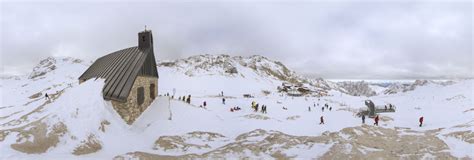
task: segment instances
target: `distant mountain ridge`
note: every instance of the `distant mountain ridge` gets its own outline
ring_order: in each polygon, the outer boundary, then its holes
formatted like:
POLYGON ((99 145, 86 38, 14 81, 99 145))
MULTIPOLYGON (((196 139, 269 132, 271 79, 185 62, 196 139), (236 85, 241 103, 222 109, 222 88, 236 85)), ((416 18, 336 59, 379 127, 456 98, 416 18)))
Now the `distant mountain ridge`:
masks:
MULTIPOLYGON (((281 62, 272 60, 266 57, 258 55, 246 56, 231 56, 222 54, 218 55, 213 55, 205 54, 192 56, 171 61, 158 61, 156 66, 161 67, 172 68, 190 77, 201 76, 211 76, 246 77, 249 70, 250 71, 261 77, 273 79, 284 83, 301 85, 311 90, 328 91, 333 90, 354 96, 370 96, 394 94, 406 92, 415 90, 417 87, 429 84, 442 85, 450 85, 456 82, 450 81, 441 82, 429 80, 417 80, 412 83, 404 82, 391 82, 375 83, 363 81, 349 81, 335 82, 318 78, 309 78, 302 76, 291 70, 281 62)), ((53 71, 60 67, 66 67, 71 64, 91 65, 80 59, 69 57, 49 57, 40 61, 33 69, 27 78, 31 79, 40 78, 48 73, 53 71)))

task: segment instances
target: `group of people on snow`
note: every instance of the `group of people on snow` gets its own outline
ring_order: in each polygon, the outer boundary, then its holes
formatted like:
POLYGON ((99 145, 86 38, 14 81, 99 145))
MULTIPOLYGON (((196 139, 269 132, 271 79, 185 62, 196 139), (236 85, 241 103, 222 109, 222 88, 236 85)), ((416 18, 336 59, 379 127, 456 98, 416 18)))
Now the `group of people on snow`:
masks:
MULTIPOLYGON (((332 109, 332 107, 328 107, 330 106, 326 103, 322 108, 323 113, 325 108, 330 110, 329 111, 333 110, 332 109)), ((319 106, 319 103, 318 104, 319 106)))
MULTIPOLYGON (((254 101, 252 101, 251 106, 254 111, 254 112, 258 112, 259 110, 259 104, 254 101)), ((265 105, 261 105, 261 107, 260 111, 263 113, 267 113, 267 106, 265 105)))
MULTIPOLYGON (((183 100, 182 101, 187 103, 190 104, 191 100, 191 95, 186 96, 178 97, 179 100, 183 100)), ((204 106, 206 106, 205 104, 204 106)))
POLYGON ((232 112, 241 110, 241 108, 237 106, 235 107, 233 107, 229 110, 232 112))
MULTIPOLYGON (((376 115, 374 119, 374 125, 378 126, 379 122, 380 118, 379 120, 379 115, 376 115)), ((422 115, 419 119, 419 127, 422 127, 423 123, 423 121, 424 117, 422 115)), ((365 124, 365 120, 366 118, 364 114, 362 114, 361 119, 362 119, 362 123, 365 124)))

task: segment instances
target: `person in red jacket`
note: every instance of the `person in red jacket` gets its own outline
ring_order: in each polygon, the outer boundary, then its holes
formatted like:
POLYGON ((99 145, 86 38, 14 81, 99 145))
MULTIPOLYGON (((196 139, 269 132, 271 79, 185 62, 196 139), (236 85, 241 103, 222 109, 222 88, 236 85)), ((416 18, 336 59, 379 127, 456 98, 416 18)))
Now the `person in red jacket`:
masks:
POLYGON ((324 124, 324 119, 322 115, 320 118, 320 124, 324 124))
POLYGON ((419 126, 421 127, 423 123, 423 117, 422 115, 419 119, 419 124, 420 122, 419 126))
POLYGON ((375 121, 374 125, 378 126, 379 116, 377 115, 374 120, 375 120, 375 121))

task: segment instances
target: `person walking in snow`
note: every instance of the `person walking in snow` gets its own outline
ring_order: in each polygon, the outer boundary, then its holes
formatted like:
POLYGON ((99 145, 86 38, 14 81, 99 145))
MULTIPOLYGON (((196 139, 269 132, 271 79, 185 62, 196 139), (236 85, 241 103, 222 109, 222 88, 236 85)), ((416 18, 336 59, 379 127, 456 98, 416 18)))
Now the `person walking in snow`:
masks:
POLYGON ((324 107, 322 107, 322 112, 324 112, 324 107))
POLYGON ((207 104, 205 100, 203 103, 204 108, 205 107, 206 107, 207 104))
POLYGON ((330 107, 329 109, 331 112, 332 108, 332 107, 330 107))
POLYGON ((362 123, 365 124, 365 115, 362 115, 362 123))
POLYGON ((259 104, 257 103, 255 107, 255 112, 258 112, 259 104))
POLYGON ((191 95, 188 95, 188 97, 186 101, 189 105, 191 101, 191 95))
POLYGON ((45 100, 50 100, 50 98, 48 94, 46 92, 45 94, 45 100))
POLYGON ((223 91, 221 91, 221 96, 224 96, 223 91))
POLYGON ((308 111, 311 112, 311 108, 312 107, 308 106, 308 111))
POLYGON ((419 126, 422 127, 423 121, 423 117, 422 115, 419 119, 419 124, 420 122, 419 126))
POLYGON ((265 105, 263 109, 263 110, 266 115, 267 111, 267 106, 265 105))
POLYGON ((323 124, 324 124, 324 119, 322 115, 320 118, 320 125, 323 124))
POLYGON ((225 98, 224 99, 223 97, 222 102, 225 106, 225 98))
POLYGON ((378 126, 379 116, 377 115, 374 120, 375 120, 375 121, 374 125, 378 126))

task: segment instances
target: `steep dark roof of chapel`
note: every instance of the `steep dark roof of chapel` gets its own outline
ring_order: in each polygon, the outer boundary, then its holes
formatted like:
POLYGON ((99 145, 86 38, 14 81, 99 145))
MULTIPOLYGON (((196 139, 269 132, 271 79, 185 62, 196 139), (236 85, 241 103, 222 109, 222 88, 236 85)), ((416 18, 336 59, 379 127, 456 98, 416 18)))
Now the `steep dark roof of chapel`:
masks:
POLYGON ((145 49, 141 49, 137 46, 117 51, 104 56, 96 60, 79 78, 79 80, 87 80, 93 78, 105 78, 105 84, 103 90, 103 97, 107 100, 115 100, 125 102, 129 94, 135 80, 138 75, 143 76, 158 77, 157 69, 153 51, 153 47, 145 49))

